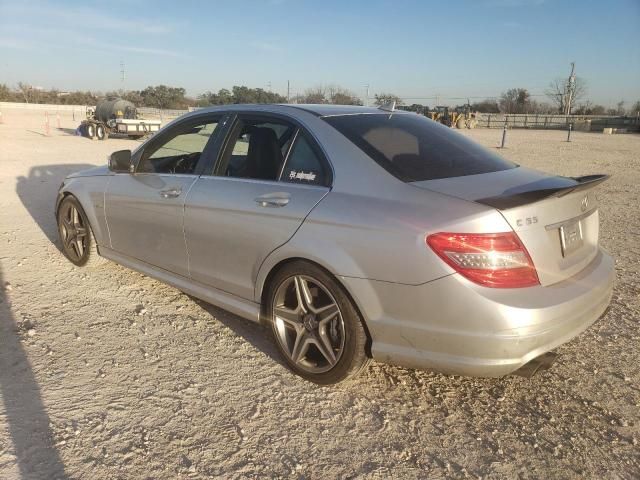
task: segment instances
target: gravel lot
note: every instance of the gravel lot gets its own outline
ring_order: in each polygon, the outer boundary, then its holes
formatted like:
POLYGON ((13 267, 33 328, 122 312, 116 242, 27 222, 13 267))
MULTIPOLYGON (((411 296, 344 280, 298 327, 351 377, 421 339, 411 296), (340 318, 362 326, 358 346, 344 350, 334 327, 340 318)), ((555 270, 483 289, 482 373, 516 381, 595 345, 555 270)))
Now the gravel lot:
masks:
MULTIPOLYGON (((598 189, 601 202, 601 244, 616 257, 618 278, 611 308, 604 317, 580 337, 557 350, 562 355, 552 369, 531 378, 471 379, 376 364, 351 384, 323 389, 297 378, 282 365, 264 329, 211 306, 196 301, 174 289, 111 263, 94 270, 73 268, 57 250, 53 209, 56 190, 67 173, 104 162, 109 152, 136 144, 129 140, 92 141, 72 135, 77 122, 63 115, 60 131, 53 116, 51 137, 43 136, 43 113, 7 110, 0 131, 0 478, 244 478, 261 476, 295 478, 636 478, 640 477, 640 360, 639 347, 640 279, 640 136, 575 133, 567 144, 565 132, 509 131, 504 155, 524 165, 566 175, 609 173, 614 177, 598 189)), ((463 133, 493 148, 502 136, 500 130, 476 130, 463 133)))

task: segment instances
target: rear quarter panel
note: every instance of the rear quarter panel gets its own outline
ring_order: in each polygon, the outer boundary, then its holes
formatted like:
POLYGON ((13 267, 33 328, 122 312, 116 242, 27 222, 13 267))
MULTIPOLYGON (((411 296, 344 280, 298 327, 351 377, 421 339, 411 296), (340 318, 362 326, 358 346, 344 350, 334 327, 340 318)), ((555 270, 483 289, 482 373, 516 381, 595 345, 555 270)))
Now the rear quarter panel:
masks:
POLYGON ((511 231, 510 227, 503 217, 494 209, 402 184, 400 190, 395 192, 396 199, 390 198, 388 190, 385 195, 362 196, 332 191, 314 208, 300 228, 288 243, 274 251, 265 261, 260 270, 256 294, 258 299, 266 276, 273 266, 288 258, 303 258, 316 262, 337 276, 360 278, 413 285, 419 285, 455 273, 426 245, 426 235, 440 231, 480 232, 485 231, 511 231))

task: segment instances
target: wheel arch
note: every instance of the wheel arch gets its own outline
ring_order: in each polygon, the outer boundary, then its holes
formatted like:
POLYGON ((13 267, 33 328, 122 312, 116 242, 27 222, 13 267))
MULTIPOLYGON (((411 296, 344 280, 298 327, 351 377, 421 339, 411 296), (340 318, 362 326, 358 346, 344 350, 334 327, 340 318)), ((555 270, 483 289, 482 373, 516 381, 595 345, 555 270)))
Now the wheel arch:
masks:
POLYGON ((59 208, 64 199, 71 196, 77 201, 88 219, 89 225, 93 235, 94 240, 99 247, 104 245, 109 246, 110 242, 103 208, 104 196, 100 189, 104 187, 101 180, 107 177, 78 177, 80 178, 70 180, 58 194, 56 201, 55 212, 56 225, 57 225, 59 208), (92 185, 85 185, 86 181, 92 185))
POLYGON ((352 293, 346 284, 341 280, 340 276, 331 271, 330 269, 318 262, 310 259, 299 256, 294 256, 282 259, 272 266, 266 274, 263 281, 257 286, 260 305, 260 323, 267 324, 266 312, 267 296, 270 284, 273 278, 281 269, 290 264, 299 261, 305 262, 314 265, 322 270, 333 278, 336 283, 341 287, 353 305, 362 320, 363 325, 367 338, 366 351, 367 357, 372 357, 371 351, 372 337, 369 328, 367 324, 367 320, 363 313, 363 310, 355 299, 352 293))

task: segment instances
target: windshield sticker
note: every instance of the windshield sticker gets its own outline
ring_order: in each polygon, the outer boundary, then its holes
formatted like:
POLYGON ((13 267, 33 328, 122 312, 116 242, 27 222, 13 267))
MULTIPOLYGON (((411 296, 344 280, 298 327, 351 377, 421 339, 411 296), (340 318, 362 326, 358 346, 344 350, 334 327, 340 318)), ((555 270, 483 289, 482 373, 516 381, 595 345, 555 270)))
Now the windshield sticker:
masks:
POLYGON ((305 173, 304 171, 300 171, 298 172, 294 170, 292 170, 289 174, 289 179, 292 180, 301 180, 314 181, 317 175, 313 172, 305 173))

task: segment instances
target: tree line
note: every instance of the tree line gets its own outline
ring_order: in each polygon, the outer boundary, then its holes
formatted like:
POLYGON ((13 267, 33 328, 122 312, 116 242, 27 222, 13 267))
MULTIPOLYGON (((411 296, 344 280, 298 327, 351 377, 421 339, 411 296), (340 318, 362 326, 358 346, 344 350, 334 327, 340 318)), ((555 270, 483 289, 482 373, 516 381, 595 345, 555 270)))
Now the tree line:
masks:
MULTIPOLYGON (((187 96, 185 88, 162 85, 149 86, 142 90, 124 90, 103 92, 79 91, 63 92, 55 89, 49 90, 35 88, 23 82, 19 82, 16 88, 11 88, 5 84, 0 84, 0 101, 70 105, 95 105, 101 98, 120 97, 130 101, 139 107, 153 107, 163 109, 186 109, 190 107, 203 107, 215 105, 250 103, 254 104, 291 103, 363 105, 363 100, 351 91, 336 85, 320 85, 309 89, 289 99, 277 93, 258 88, 252 88, 245 86, 233 86, 230 90, 223 88, 215 92, 209 90, 194 98, 187 96)), ((588 100, 586 82, 577 76, 573 93, 570 97, 566 95, 566 85, 562 79, 557 79, 550 83, 544 95, 548 101, 536 101, 526 88, 514 88, 506 90, 498 98, 490 98, 470 104, 470 110, 484 113, 531 114, 555 114, 565 111, 567 101, 571 101, 571 113, 579 115, 636 115, 640 110, 640 100, 627 109, 623 101, 618 102, 615 108, 607 108, 601 105, 594 104, 588 100)), ((423 114, 431 110, 430 106, 414 103, 405 105, 402 98, 392 93, 378 93, 372 100, 375 105, 384 105, 394 102, 403 109, 423 114)))

